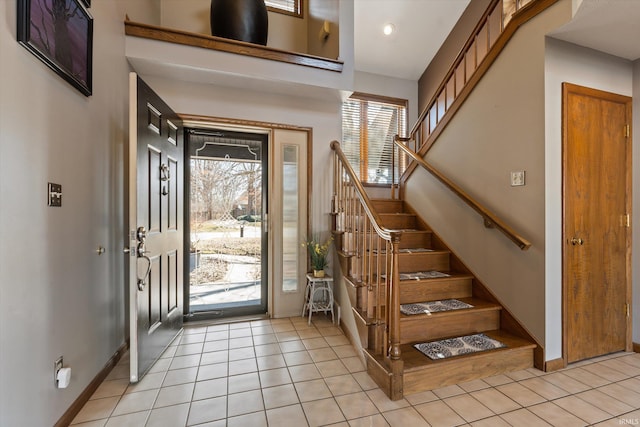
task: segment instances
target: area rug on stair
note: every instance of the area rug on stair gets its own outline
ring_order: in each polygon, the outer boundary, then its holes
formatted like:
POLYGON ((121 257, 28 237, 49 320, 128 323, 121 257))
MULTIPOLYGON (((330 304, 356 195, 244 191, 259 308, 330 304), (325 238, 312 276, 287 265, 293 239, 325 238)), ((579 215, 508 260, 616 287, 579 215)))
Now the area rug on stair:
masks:
POLYGON ((401 304, 400 309, 401 313, 406 315, 429 314, 436 312, 440 312, 454 310, 472 308, 473 305, 454 299, 445 299, 447 300, 434 301, 417 303, 401 304))
MULTIPOLYGON (((398 253, 406 253, 410 254, 415 253, 419 253, 432 252, 435 250, 428 248, 402 248, 404 249, 399 249, 398 253)), ((382 254, 386 254, 386 250, 384 249, 383 249, 379 251, 377 249, 373 249, 372 253, 377 254, 378 252, 382 254)))
MULTIPOLYGON (((441 278, 450 277, 449 274, 433 270, 421 272, 404 273, 400 273, 398 278, 402 281, 415 280, 419 280, 433 278, 441 278)), ((381 277, 386 280, 386 274, 382 274, 381 277)))
POLYGON ((482 333, 472 335, 424 343, 414 344, 414 347, 432 360, 437 360, 455 356, 506 347, 506 345, 499 341, 491 338, 482 333))

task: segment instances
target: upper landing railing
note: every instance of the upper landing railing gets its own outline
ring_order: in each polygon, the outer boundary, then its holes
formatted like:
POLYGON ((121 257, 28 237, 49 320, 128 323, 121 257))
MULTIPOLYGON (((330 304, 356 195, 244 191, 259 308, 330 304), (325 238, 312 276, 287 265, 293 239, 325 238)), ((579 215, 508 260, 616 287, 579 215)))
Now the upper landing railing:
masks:
MULTIPOLYGON (((434 94, 418 118, 409 135, 409 147, 418 154, 425 155, 450 120, 497 57, 519 27, 558 1, 559 0, 493 0, 490 4, 444 77, 434 94)), ((408 165, 408 174, 415 166, 408 165)))

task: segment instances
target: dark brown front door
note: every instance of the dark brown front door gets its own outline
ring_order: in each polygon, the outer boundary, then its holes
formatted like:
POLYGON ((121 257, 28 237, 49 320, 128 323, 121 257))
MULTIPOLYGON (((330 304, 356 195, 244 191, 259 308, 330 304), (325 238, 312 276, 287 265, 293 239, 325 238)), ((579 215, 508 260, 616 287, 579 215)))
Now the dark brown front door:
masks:
POLYGON ((563 87, 563 187, 564 221, 563 246, 563 282, 564 357, 568 363, 631 348, 629 310, 631 266, 630 262, 631 172, 631 98, 565 83, 563 87))
POLYGON ((138 382, 181 330, 183 323, 183 260, 184 254, 183 231, 183 135, 181 122, 176 114, 133 72, 130 79, 131 92, 130 163, 130 226, 131 238, 130 323, 131 382, 138 382))

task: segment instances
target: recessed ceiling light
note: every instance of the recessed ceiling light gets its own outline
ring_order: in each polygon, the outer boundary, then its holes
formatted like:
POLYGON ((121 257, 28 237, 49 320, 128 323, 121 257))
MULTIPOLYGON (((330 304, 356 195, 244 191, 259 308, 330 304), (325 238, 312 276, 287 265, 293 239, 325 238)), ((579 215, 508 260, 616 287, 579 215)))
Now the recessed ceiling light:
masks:
POLYGON ((395 33, 395 27, 393 24, 389 23, 383 27, 383 33, 388 36, 389 35, 391 35, 394 31, 395 33))

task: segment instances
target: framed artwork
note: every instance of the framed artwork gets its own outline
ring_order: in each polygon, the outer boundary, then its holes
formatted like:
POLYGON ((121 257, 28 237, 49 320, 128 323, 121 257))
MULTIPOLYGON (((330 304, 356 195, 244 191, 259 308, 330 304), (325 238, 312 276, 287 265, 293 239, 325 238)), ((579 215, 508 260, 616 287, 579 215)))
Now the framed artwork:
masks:
POLYGON ((91 7, 91 0, 82 0, 86 7, 89 8, 91 7))
POLYGON ((90 96, 92 92, 92 59, 93 19, 81 1, 90 2, 90 0, 18 0, 18 15, 17 38, 20 43, 60 76, 86 96, 90 96))

